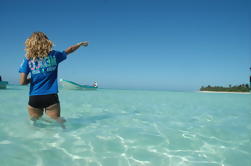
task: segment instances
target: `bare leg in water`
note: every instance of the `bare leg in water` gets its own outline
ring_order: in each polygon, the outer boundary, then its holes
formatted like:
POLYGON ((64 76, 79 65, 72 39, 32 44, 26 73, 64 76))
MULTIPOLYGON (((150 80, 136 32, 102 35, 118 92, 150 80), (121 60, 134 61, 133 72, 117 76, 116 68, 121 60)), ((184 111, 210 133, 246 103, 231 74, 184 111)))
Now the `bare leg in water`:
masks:
MULTIPOLYGON (((60 105, 61 104, 58 103, 54 104, 50 106, 45 108, 46 114, 51 118, 55 120, 60 124, 62 128, 65 128, 64 124, 65 120, 64 119, 60 117, 60 105)), ((43 114, 44 109, 42 108, 36 108, 29 105, 28 107, 28 111, 32 121, 34 122, 40 118, 43 114)))
POLYGON ((47 115, 51 118, 55 120, 60 124, 62 128, 65 128, 64 124, 65 120, 64 119, 60 117, 60 105, 61 104, 57 103, 55 104, 54 104, 50 106, 45 108, 45 111, 47 115))
POLYGON ((35 121, 39 119, 43 114, 43 108, 36 108, 29 105, 28 106, 28 111, 32 121, 35 123, 35 121))

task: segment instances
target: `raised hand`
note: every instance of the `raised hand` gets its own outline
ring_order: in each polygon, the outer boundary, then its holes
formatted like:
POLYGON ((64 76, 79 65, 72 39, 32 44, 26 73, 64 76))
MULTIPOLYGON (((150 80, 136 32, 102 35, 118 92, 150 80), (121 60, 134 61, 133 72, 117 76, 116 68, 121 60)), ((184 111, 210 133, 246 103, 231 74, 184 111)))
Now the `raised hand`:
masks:
POLYGON ((78 43, 80 46, 86 46, 84 47, 88 46, 89 43, 86 41, 78 43))

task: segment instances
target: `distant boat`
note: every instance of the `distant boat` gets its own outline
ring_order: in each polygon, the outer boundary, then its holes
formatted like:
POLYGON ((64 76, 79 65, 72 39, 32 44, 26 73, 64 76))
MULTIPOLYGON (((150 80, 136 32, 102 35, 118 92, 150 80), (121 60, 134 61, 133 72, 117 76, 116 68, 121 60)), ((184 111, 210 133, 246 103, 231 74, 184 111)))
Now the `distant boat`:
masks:
POLYGON ((8 82, 6 81, 0 81, 0 89, 6 89, 6 88, 8 84, 8 82))
POLYGON ((72 81, 61 79, 60 80, 60 86, 61 84, 64 89, 75 90, 95 90, 99 87, 96 86, 95 88, 95 86, 87 85, 81 85, 76 83, 72 81))

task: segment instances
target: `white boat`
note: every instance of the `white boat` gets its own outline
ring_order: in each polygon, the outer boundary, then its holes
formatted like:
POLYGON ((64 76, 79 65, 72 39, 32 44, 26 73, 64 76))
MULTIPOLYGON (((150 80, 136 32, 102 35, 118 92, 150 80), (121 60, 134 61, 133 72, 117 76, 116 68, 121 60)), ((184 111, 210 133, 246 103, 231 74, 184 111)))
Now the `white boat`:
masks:
POLYGON ((76 90, 96 90, 98 87, 97 86, 83 85, 78 84, 72 81, 64 80, 65 79, 60 79, 60 85, 62 85, 63 89, 76 90))

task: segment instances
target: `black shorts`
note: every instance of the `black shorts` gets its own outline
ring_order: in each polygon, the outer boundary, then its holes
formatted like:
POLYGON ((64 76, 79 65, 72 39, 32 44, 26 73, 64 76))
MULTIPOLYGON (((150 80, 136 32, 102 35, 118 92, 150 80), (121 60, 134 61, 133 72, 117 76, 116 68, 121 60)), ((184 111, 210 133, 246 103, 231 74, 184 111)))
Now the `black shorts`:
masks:
POLYGON ((31 96, 30 95, 28 104, 33 107, 38 108, 45 108, 54 104, 59 103, 59 99, 57 94, 50 94, 48 95, 39 95, 31 96))

